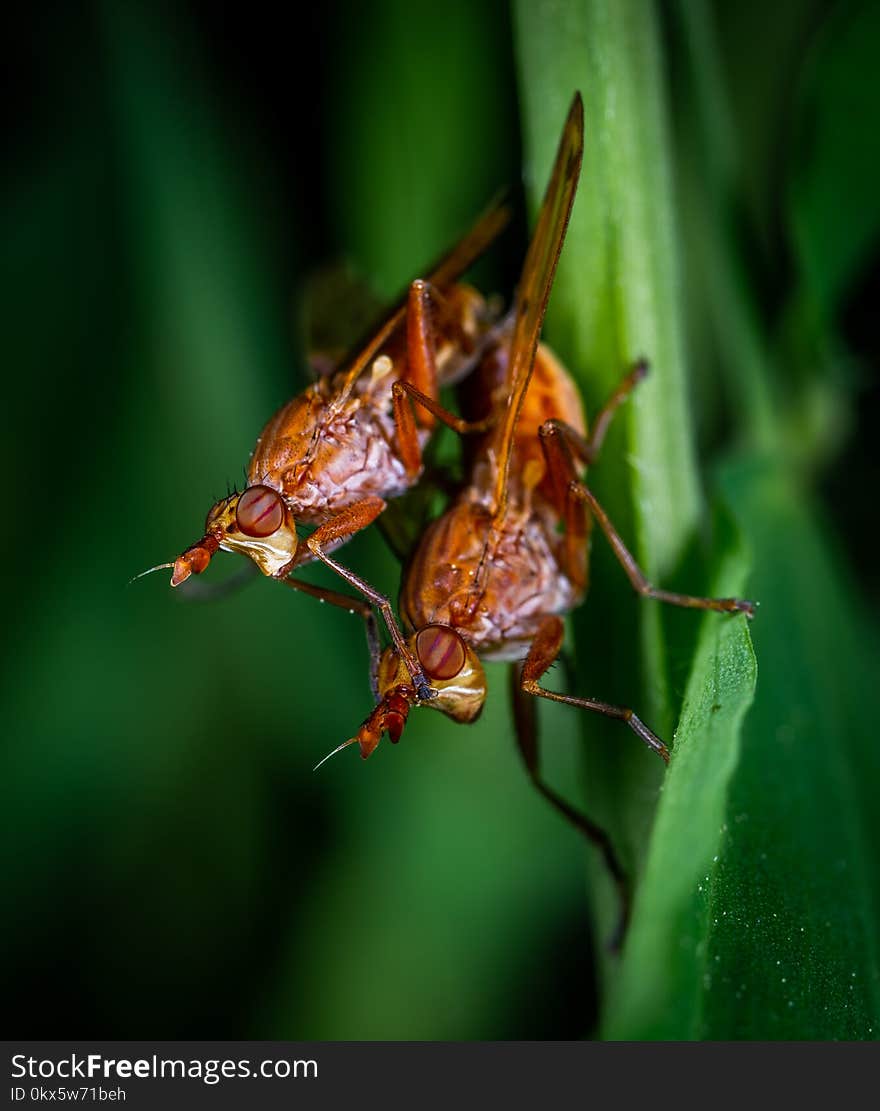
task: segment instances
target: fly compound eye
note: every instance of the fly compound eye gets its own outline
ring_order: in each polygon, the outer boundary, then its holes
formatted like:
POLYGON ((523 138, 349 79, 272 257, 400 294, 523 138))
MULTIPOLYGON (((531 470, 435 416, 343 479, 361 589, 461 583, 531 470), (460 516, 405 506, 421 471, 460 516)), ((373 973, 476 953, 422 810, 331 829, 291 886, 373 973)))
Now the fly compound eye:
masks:
POLYGON ((441 625, 428 625, 417 634, 415 645, 419 660, 430 678, 438 680, 449 680, 455 678, 465 666, 467 657, 464 643, 461 637, 451 628, 441 625))
POLYGON ((236 508, 236 523, 241 532, 252 538, 265 538, 276 532, 284 522, 285 512, 284 502, 278 492, 266 486, 256 485, 245 490, 239 498, 236 508))

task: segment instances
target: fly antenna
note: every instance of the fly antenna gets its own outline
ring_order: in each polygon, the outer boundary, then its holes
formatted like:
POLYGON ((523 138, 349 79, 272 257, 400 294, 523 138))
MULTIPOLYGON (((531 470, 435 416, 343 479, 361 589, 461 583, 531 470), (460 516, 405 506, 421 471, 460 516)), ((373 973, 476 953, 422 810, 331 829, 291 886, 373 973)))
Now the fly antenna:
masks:
POLYGON ((344 742, 332 750, 316 764, 312 771, 316 771, 333 756, 350 745, 357 742, 357 738, 355 737, 344 742))
POLYGON ((134 576, 128 581, 128 585, 139 579, 156 571, 165 569, 174 568, 174 562, 166 562, 150 568, 134 576))

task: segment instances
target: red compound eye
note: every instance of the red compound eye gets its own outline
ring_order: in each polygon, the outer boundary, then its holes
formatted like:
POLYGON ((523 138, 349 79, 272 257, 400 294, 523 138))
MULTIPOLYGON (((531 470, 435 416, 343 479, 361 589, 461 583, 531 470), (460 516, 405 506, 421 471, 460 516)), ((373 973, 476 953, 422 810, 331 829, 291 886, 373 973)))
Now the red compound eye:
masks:
POLYGON ((284 521, 285 514, 283 501, 278 492, 266 486, 256 485, 245 490, 239 499, 236 509, 236 520, 238 527, 245 535, 256 538, 262 538, 270 536, 280 528, 284 521))
POLYGON ((464 643, 459 635, 449 627, 441 625, 429 625, 422 629, 416 637, 416 649, 419 660, 427 673, 432 679, 445 680, 455 678, 465 666, 467 657, 464 643))

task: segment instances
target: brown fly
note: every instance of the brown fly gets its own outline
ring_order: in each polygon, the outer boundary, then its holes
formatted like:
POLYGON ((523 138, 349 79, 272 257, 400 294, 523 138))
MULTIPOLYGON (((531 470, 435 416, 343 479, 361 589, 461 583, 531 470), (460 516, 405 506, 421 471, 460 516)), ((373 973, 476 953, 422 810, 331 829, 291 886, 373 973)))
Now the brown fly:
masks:
POLYGON ((373 522, 386 507, 386 500, 406 492, 421 475, 423 450, 437 419, 464 434, 473 427, 438 404, 440 386, 456 382, 473 367, 493 333, 493 314, 478 291, 457 281, 500 232, 510 216, 506 207, 495 203, 460 242, 421 279, 412 282, 406 294, 346 366, 321 377, 281 408, 266 424, 251 456, 245 489, 219 500, 208 512, 204 536, 165 567, 173 567, 172 587, 205 570, 218 550, 246 554, 263 574, 363 616, 376 672, 379 646, 372 606, 380 609, 396 648, 420 697, 432 696, 423 670, 398 629, 389 600, 328 554, 373 522), (329 566, 365 597, 364 601, 288 577, 297 569, 317 559, 329 566), (296 525, 316 526, 302 546, 296 525))
MULTIPOLYGON (((561 650, 564 630, 562 616, 583 602, 587 589, 589 541, 593 521, 597 521, 637 592, 682 606, 753 615, 754 604, 736 599, 699 598, 655 589, 647 580, 580 474, 596 458, 614 412, 646 372, 646 363, 637 363, 598 414, 589 434, 581 403, 571 378, 539 336, 578 181, 583 150, 583 109, 578 95, 571 106, 517 292, 513 322, 505 339, 488 352, 466 385, 463 410, 468 419, 481 420, 491 408, 503 414, 469 450, 469 482, 446 511, 425 530, 403 579, 400 608, 411 650, 438 694, 427 704, 459 722, 472 722, 479 716, 487 692, 482 660, 513 660, 519 745, 532 781, 551 803, 598 845, 619 887, 624 911, 628 905, 625 878, 606 834, 541 781, 531 695, 595 711, 622 721, 663 760, 670 759, 666 745, 628 708, 547 690, 540 681, 561 650)), ((417 696, 402 658, 394 647, 382 654, 379 670, 380 701, 352 740, 367 758, 386 731, 393 742, 398 741, 417 696)))

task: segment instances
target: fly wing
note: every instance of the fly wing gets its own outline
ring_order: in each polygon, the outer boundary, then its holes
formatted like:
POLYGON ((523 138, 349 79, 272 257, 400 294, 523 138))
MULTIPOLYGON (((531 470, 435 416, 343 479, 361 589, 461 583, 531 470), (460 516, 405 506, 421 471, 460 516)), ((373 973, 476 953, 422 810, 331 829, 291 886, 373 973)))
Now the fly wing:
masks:
POLYGON ((508 406, 499 432, 498 449, 498 468, 493 500, 495 518, 503 517, 506 507, 508 470, 516 425, 530 379, 549 296, 567 228, 579 178, 583 152, 584 132, 583 107, 580 93, 576 93, 568 113, 551 175, 528 250, 516 296, 514 325, 511 333, 507 374, 509 383, 508 406))
MULTIPOLYGON (((511 217, 510 207, 504 202, 504 192, 495 198, 466 235, 439 260, 433 266, 427 277, 429 282, 440 289, 456 281, 484 252, 504 229, 511 217)), ((407 299, 405 293, 398 307, 402 307, 407 299)))
POLYGON ((359 350, 363 338, 373 334, 377 320, 385 320, 386 303, 374 293, 364 278, 347 263, 336 261, 317 268, 308 276, 300 302, 300 332, 304 336, 308 362, 313 378, 329 376, 346 363, 352 350, 359 350))
MULTIPOLYGON (((494 200, 465 236, 449 251, 435 263, 424 277, 431 284, 441 290, 456 281, 479 257, 501 232, 509 221, 511 213, 508 205, 499 197, 494 200)), ((342 393, 346 396, 365 367, 370 364, 386 341, 405 318, 408 289, 400 297, 384 320, 360 349, 347 370, 342 393)))

